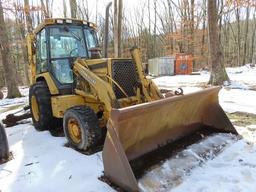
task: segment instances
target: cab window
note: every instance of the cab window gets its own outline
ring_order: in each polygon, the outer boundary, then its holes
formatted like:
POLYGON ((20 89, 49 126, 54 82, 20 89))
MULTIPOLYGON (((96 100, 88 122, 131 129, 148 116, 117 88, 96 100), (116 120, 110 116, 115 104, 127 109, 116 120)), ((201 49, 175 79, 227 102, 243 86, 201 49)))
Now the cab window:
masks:
POLYGON ((46 72, 47 70, 47 58, 46 41, 46 36, 45 29, 44 29, 36 35, 36 45, 37 49, 36 56, 37 61, 36 72, 39 73, 46 72))
POLYGON ((96 34, 94 30, 87 28, 83 31, 85 32, 85 36, 88 49, 98 47, 98 43, 96 34))
POLYGON ((54 27, 50 28, 50 49, 51 59, 61 58, 68 57, 87 57, 87 49, 86 51, 83 35, 82 27, 70 26, 60 26, 58 27, 54 27))

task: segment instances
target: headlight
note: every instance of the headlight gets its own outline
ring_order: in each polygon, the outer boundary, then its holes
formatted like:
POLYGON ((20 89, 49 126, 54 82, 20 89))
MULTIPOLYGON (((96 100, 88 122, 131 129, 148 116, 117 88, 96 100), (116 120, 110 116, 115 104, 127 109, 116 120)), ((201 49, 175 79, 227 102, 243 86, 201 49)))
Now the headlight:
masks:
POLYGON ((63 24, 63 20, 58 19, 57 18, 56 23, 61 24, 63 24))
POLYGON ((66 23, 72 23, 72 20, 68 19, 66 19, 66 23))

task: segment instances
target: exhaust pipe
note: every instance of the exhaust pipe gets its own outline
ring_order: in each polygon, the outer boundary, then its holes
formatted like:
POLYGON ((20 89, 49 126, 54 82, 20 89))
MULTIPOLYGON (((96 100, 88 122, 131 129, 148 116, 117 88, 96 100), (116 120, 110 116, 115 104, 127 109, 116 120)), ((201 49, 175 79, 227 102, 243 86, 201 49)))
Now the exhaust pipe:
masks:
POLYGON ((107 58, 108 56, 108 39, 109 35, 108 37, 109 29, 109 11, 112 4, 112 2, 111 2, 107 5, 106 9, 105 18, 105 22, 104 37, 104 41, 103 50, 103 54, 104 58, 107 58))

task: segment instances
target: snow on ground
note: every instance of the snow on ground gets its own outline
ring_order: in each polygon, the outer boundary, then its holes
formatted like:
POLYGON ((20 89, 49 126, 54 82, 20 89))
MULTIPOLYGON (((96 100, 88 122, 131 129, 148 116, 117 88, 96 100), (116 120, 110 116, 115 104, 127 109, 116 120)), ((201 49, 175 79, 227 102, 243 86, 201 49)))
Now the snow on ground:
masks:
POLYGON ((7 129, 8 138, 11 146, 10 150, 12 151, 14 159, 0 166, 0 190, 5 191, 21 192, 48 191, 86 191, 90 192, 107 191, 113 191, 108 185, 96 179, 102 174, 103 169, 101 153, 98 153, 90 156, 86 156, 70 148, 64 147, 66 140, 62 137, 52 137, 48 131, 37 133, 31 124, 26 124, 24 125, 20 125, 7 129))
POLYGON ((172 192, 182 192, 186 191, 205 192, 214 192, 218 191, 229 192, 250 192, 255 191, 256 187, 256 149, 255 145, 247 143, 246 140, 241 140, 236 143, 225 149, 223 153, 222 153, 212 160, 207 162, 205 166, 199 167, 193 170, 192 174, 184 179, 184 181, 177 187, 172 190, 172 192))
MULTIPOLYGON (((182 151, 179 152, 173 157, 164 161, 161 166, 156 166, 151 170, 146 173, 139 181, 139 186, 141 191, 145 192, 150 191, 165 192, 180 185, 183 181, 185 176, 190 174, 193 169, 199 167, 215 157, 229 146, 233 144, 238 140, 237 136, 229 133, 223 134, 215 134, 210 137, 206 137, 199 142, 191 145, 182 151)), ((187 189, 183 191, 188 191, 187 189)))
MULTIPOLYGON (((101 152, 88 156, 80 153, 70 148, 64 146, 66 139, 63 137, 53 137, 47 131, 41 132, 36 132, 30 122, 28 123, 19 125, 6 129, 13 158, 12 160, 0 166, 0 192, 33 191, 54 191, 58 190, 65 191, 107 192, 115 191, 105 183, 97 179, 102 175, 103 167, 101 152)), ((227 146, 224 151, 212 160, 207 161, 182 177, 181 182, 176 186, 167 190, 176 192, 187 191, 196 192, 231 191, 255 191, 256 185, 256 125, 249 125, 245 127, 236 127, 244 138, 234 143, 227 146)), ((227 68, 229 76, 232 81, 231 85, 225 86, 220 92, 219 97, 221 105, 226 112, 233 112, 238 111, 256 114, 256 93, 255 89, 256 85, 256 68, 251 68, 247 65, 239 68, 227 68)), ((154 78, 154 80, 160 88, 173 89, 180 87, 184 88, 185 93, 197 91, 204 88, 209 78, 209 73, 201 71, 201 75, 184 75, 154 78)), ((15 99, 8 99, 0 100, 0 119, 4 118, 8 113, 14 112, 20 109, 22 104, 27 103, 28 88, 21 88, 22 94, 26 97, 15 99)), ((6 97, 6 91, 4 93, 6 97)))
MULTIPOLYGON (((8 98, 1 100, 0 101, 0 107, 6 106, 5 107, 8 105, 21 104, 22 104, 27 102, 28 104, 28 93, 29 89, 26 87, 20 87, 20 91, 22 95, 22 97, 13 99, 6 99, 8 98)), ((2 91, 4 95, 5 98, 7 95, 7 91, 8 90, 4 89, 2 91)))
MULTIPOLYGON (((210 73, 206 71, 202 71, 201 70, 200 75, 178 75, 170 77, 170 76, 166 77, 166 76, 155 78, 154 81, 160 88, 171 88, 169 89, 181 87, 184 88, 195 87, 199 87, 204 88, 209 80, 210 76, 210 73)), ((256 72, 256 67, 250 67, 250 65, 245 65, 245 66, 233 68, 227 68, 227 71, 231 81, 230 85, 226 86, 227 88, 240 89, 256 89, 256 76, 255 78, 256 72)))

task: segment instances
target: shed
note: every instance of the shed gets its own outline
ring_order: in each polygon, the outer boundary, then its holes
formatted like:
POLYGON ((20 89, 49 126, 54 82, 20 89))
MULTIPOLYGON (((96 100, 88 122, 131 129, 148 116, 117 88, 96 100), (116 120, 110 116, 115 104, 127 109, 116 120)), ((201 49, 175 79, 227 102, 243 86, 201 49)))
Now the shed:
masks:
POLYGON ((154 76, 172 75, 174 75, 175 61, 175 57, 169 56, 167 57, 161 57, 153 58, 148 60, 148 69, 149 75, 154 76))

